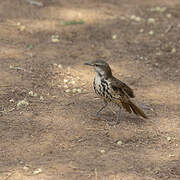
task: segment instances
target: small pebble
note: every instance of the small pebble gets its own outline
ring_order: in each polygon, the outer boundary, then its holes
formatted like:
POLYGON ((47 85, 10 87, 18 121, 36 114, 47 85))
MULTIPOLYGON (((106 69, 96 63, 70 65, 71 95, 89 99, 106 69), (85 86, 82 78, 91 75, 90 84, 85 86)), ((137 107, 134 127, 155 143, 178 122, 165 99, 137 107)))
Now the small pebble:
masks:
POLYGON ((15 67, 11 65, 10 64, 9 68, 12 69, 15 67))
POLYGON ((40 100, 43 101, 44 99, 44 97, 42 96, 40 96, 40 100))
POLYGON ((23 25, 21 26, 20 26, 19 30, 22 31, 26 30, 25 29, 25 26, 23 25))
POLYGON ((59 39, 55 39, 55 38, 51 40, 54 44, 55 43, 59 42, 59 39))
POLYGON ((173 53, 171 54, 176 53, 176 48, 172 48, 171 53, 173 53))
POLYGON ((75 84, 75 81, 73 80, 69 83, 71 84, 75 84))
POLYGON ((171 137, 167 137, 167 140, 170 141, 173 139, 171 137))
POLYGON ((151 24, 155 23, 155 19, 153 18, 149 18, 148 21, 149 24, 151 24))
POLYGON ((175 157, 175 155, 171 154, 169 154, 169 157, 175 157))
POLYGON ((38 174, 42 172, 42 169, 38 168, 40 169, 38 169, 34 171, 33 172, 34 175, 38 174))
POLYGON ((17 107, 20 108, 18 107, 23 107, 24 105, 24 107, 29 105, 29 102, 25 99, 23 100, 22 100, 17 103, 17 107))
POLYGON ((17 26, 20 26, 22 24, 19 22, 17 22, 17 26))
POLYGON ((14 101, 14 99, 10 99, 9 102, 13 103, 14 101))
POLYGON ((140 22, 141 20, 141 18, 140 17, 136 17, 135 20, 135 21, 140 22))
POLYGON ((129 18, 133 20, 137 17, 134 15, 133 15, 129 18))
POLYGON ((117 39, 117 35, 115 33, 112 37, 113 40, 117 39))
POLYGON ((65 90, 66 93, 69 93, 70 91, 70 89, 65 90))
POLYGON ((102 154, 105 153, 105 150, 100 150, 100 151, 102 154))
POLYGON ((122 145, 123 143, 121 140, 117 142, 118 145, 122 145))
POLYGON ((62 69, 63 68, 61 64, 58 64, 58 68, 62 69))
POLYGON ((29 167, 25 166, 22 168, 26 171, 30 170, 29 169, 29 167))
POLYGON ((152 31, 149 31, 149 35, 154 35, 154 31, 150 30, 152 31))
POLYGON ((77 92, 77 89, 75 87, 72 91, 73 93, 77 92))
POLYGON ((173 16, 171 14, 167 14, 166 16, 167 18, 171 18, 173 16))
POLYGON ((51 37, 51 41, 55 43, 59 42, 60 40, 59 39, 59 35, 52 35, 51 37))
POLYGON ((157 7, 152 8, 149 10, 153 12, 154 11, 158 12, 162 12, 166 11, 167 8, 165 7, 161 7, 157 6, 157 7))
POLYGON ((80 93, 83 91, 81 89, 77 89, 77 92, 80 93))
POLYGON ((28 96, 37 97, 37 93, 35 93, 32 91, 31 90, 28 94, 30 95, 28 96))
POLYGON ((67 83, 69 81, 66 79, 64 79, 64 83, 67 83))

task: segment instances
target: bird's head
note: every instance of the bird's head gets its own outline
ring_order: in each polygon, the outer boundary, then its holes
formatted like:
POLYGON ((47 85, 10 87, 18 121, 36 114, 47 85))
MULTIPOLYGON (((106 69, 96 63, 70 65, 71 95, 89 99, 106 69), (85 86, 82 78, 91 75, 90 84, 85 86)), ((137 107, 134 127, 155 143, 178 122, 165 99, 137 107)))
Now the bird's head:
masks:
POLYGON ((112 76, 111 68, 110 68, 109 64, 102 60, 95 60, 91 62, 87 62, 83 64, 86 65, 92 66, 97 74, 102 77, 107 78, 112 76))

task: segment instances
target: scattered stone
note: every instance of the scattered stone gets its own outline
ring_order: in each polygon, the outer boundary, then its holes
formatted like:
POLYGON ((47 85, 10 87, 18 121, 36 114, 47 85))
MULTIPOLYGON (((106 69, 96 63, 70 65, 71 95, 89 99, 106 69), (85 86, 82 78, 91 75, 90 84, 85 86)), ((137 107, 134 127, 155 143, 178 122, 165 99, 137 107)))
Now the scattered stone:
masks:
POLYGON ((122 145, 123 143, 121 140, 117 142, 118 145, 122 145))
POLYGON ((171 18, 172 16, 170 13, 166 15, 167 18, 171 18))
POLYGON ((72 90, 73 93, 77 92, 77 90, 78 89, 74 88, 72 90))
POLYGON ((33 97, 37 97, 37 93, 35 93, 32 91, 31 91, 27 94, 29 94, 29 96, 33 97))
POLYGON ((149 24, 154 24, 155 23, 155 19, 153 18, 149 18, 148 21, 149 24))
POLYGON ((12 69, 15 67, 12 65, 10 65, 9 68, 12 69))
POLYGON ((58 64, 58 68, 62 69, 63 68, 61 64, 58 64))
POLYGON ((14 103, 14 99, 10 99, 9 102, 14 103))
POLYGON ((25 26, 23 25, 22 24, 19 28, 20 31, 24 31, 25 30, 25 26))
POLYGON ((129 18, 133 20, 137 17, 134 15, 133 15, 129 18))
POLYGON ((155 12, 165 12, 167 8, 166 7, 162 7, 156 6, 158 7, 154 7, 150 9, 150 11, 155 12))
POLYGON ((140 17, 136 17, 135 20, 135 21, 140 22, 141 20, 141 18, 140 17))
POLYGON ((43 101, 44 99, 44 97, 42 96, 40 96, 40 101, 43 101))
POLYGON ((105 150, 100 150, 100 151, 102 154, 105 153, 105 150))
POLYGON ((135 22, 140 22, 142 19, 140 17, 133 15, 129 18, 132 20, 137 21, 135 22))
POLYGON ((70 91, 70 89, 65 90, 66 93, 69 93, 70 91))
POLYGON ((36 175, 42 172, 42 169, 38 168, 40 169, 38 169, 34 171, 33 172, 34 175, 36 175))
POLYGON ((22 24, 19 22, 17 22, 17 26, 20 26, 22 24))
POLYGON ((112 37, 113 40, 117 39, 117 35, 115 33, 112 37))
POLYGON ((83 91, 81 89, 77 89, 77 92, 80 93, 83 91))
POLYGON ((26 171, 30 170, 29 169, 29 167, 25 166, 22 168, 26 171))
POLYGON ((152 29, 150 32, 149 30, 149 35, 154 35, 154 31, 152 29))
POLYGON ((64 79, 64 83, 67 83, 68 81, 68 79, 64 79))
POLYGON ((171 53, 173 53, 171 54, 176 53, 176 48, 172 48, 171 53))
POLYGON ((71 84, 75 84, 75 81, 73 80, 69 83, 71 84))
POLYGON ((167 139, 169 141, 173 140, 172 139, 172 138, 168 136, 167 139))
POLYGON ((51 41, 54 43, 56 43, 60 41, 59 39, 59 35, 52 35, 51 37, 51 41))
POLYGON ((25 99, 20 101, 17 103, 17 108, 24 107, 28 106, 29 104, 29 102, 25 99))

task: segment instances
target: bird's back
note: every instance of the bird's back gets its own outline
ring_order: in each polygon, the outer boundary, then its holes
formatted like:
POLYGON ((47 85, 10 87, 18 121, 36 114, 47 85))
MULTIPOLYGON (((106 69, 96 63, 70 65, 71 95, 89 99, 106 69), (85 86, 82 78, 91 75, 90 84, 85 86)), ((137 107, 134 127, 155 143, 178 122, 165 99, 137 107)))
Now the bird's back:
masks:
POLYGON ((97 74, 96 75, 94 79, 94 89, 96 94, 109 99, 112 100, 114 92, 115 92, 116 95, 120 95, 123 96, 123 95, 127 96, 131 98, 133 98, 135 97, 132 89, 124 83, 116 78, 112 76, 112 77, 107 78, 107 79, 102 77, 97 74))
POLYGON ((110 79, 111 84, 111 88, 112 87, 114 91, 123 91, 124 93, 125 94, 131 98, 134 98, 135 96, 133 90, 127 85, 118 79, 112 76, 110 79))

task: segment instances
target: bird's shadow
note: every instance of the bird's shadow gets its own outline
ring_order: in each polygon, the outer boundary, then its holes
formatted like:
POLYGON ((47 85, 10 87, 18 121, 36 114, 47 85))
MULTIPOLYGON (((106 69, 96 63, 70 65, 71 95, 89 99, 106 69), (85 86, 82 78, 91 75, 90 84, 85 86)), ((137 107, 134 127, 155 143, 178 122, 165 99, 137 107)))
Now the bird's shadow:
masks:
MULTIPOLYGON (((120 117, 119 118, 119 123, 117 125, 121 123, 121 122, 125 122, 129 124, 134 124, 138 126, 142 126, 143 124, 147 123, 147 120, 146 119, 142 119, 142 118, 133 114, 130 114, 122 113, 120 117)), ((115 114, 111 112, 103 112, 98 116, 97 117, 95 113, 91 118, 92 120, 97 121, 104 121, 108 123, 109 125, 113 125, 117 124, 115 123, 116 118, 116 114, 115 114)))

